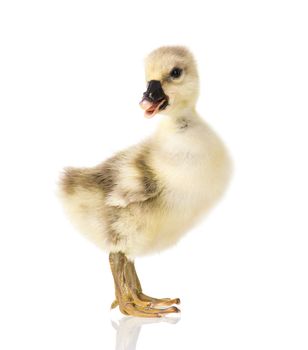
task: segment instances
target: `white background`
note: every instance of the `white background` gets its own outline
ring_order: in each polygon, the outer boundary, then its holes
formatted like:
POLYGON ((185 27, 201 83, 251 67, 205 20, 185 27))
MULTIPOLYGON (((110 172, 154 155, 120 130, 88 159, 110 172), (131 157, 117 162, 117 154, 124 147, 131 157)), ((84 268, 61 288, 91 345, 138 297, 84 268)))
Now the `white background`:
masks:
POLYGON ((308 169, 307 164, 308 136, 308 24, 307 1, 244 0, 178 1, 74 1, 64 0, 42 1, 3 1, 0 6, 0 103, 1 197, 0 244, 1 293, 0 308, 0 349, 134 349, 138 327, 142 327, 136 349, 307 349, 308 303, 307 267, 308 229, 308 169), (138 319, 123 319, 117 311, 110 313, 109 307, 113 297, 113 284, 106 255, 76 233, 66 219, 55 195, 56 181, 63 166, 89 166, 97 164, 115 151, 134 143, 153 131, 162 116, 146 121, 138 104, 144 90, 143 59, 149 51, 164 44, 183 44, 191 48, 197 58, 201 79, 201 90, 198 111, 221 136, 230 149, 235 164, 235 173, 228 193, 207 219, 192 231, 174 248, 161 254, 137 260, 137 267, 146 292, 155 296, 182 298, 182 317, 176 324, 161 323, 150 325, 138 319), (117 348, 116 332, 111 325, 111 319, 119 323, 117 348))

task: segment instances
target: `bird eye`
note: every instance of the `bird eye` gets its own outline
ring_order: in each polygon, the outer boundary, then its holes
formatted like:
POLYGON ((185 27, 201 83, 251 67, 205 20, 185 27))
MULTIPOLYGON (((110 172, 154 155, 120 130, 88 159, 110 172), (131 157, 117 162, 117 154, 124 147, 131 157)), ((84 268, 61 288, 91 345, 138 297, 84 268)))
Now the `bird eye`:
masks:
POLYGON ((182 69, 176 67, 172 69, 170 73, 170 76, 174 79, 175 79, 179 78, 182 74, 182 69))

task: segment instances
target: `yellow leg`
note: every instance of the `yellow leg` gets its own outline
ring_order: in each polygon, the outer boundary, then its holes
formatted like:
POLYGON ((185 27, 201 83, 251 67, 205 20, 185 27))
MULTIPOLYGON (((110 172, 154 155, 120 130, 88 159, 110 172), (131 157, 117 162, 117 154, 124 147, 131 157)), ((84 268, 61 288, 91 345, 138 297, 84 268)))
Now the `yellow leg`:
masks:
POLYGON ((147 294, 142 293, 142 289, 140 281, 136 272, 135 267, 133 262, 129 261, 127 265, 127 269, 128 269, 130 274, 133 286, 134 292, 139 299, 140 300, 144 302, 148 302, 150 307, 151 306, 166 306, 164 307, 170 306, 176 304, 180 304, 180 299, 178 298, 170 299, 172 298, 159 298, 161 299, 151 297, 146 295, 147 294))
POLYGON ((166 314, 179 312, 179 309, 174 306, 161 309, 153 306, 170 306, 179 303, 179 299, 159 299, 148 297, 142 293, 140 282, 135 270, 134 263, 128 260, 123 253, 111 253, 109 257, 112 273, 114 278, 116 299, 112 305, 112 309, 118 305, 122 314, 141 317, 161 317, 166 314))

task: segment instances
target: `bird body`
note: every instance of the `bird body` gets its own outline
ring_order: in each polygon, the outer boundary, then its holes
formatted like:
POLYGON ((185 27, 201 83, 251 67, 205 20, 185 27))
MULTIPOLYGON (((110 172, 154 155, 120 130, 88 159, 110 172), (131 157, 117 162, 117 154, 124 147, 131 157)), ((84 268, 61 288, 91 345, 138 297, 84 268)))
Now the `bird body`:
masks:
POLYGON ((178 303, 180 299, 156 299, 144 295, 133 264, 134 258, 163 250, 173 245, 210 209, 225 190, 230 176, 230 161, 227 150, 218 136, 200 117, 194 108, 198 95, 198 76, 194 60, 190 52, 182 47, 164 47, 151 52, 146 61, 146 76, 148 83, 148 89, 144 94, 141 106, 145 111, 145 117, 151 117, 160 112, 165 113, 157 129, 152 136, 140 143, 118 153, 95 167, 89 168, 66 168, 60 183, 60 197, 73 224, 91 240, 110 254, 110 262, 116 286, 116 300, 112 306, 119 304, 121 311, 126 314, 148 317, 158 317, 162 314, 179 311, 175 306, 161 310, 156 308, 148 309, 148 304, 166 306, 178 303), (148 303, 146 309, 144 303, 148 303))
POLYGON ((220 196, 228 182, 230 163, 226 149, 218 137, 200 117, 183 116, 173 121, 163 120, 155 134, 146 141, 121 152, 97 167, 85 169, 68 168, 62 180, 61 197, 71 220, 81 232, 103 249, 114 252, 121 251, 132 258, 165 249, 171 246, 204 214, 209 210, 220 196), (110 182, 110 187, 105 183, 110 182))

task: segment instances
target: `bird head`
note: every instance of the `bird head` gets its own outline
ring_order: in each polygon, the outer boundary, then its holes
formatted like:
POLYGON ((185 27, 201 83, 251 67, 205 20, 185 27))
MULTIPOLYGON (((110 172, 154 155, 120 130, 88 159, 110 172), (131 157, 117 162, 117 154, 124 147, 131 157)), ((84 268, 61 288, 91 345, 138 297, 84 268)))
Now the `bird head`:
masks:
POLYGON ((176 115, 186 109, 194 108, 198 97, 199 87, 199 82, 196 64, 193 56, 187 48, 180 46, 165 46, 155 50, 148 55, 145 61, 145 72, 147 84, 147 88, 140 103, 141 108, 145 111, 145 117, 150 118, 156 114, 161 112, 168 115, 176 115))

